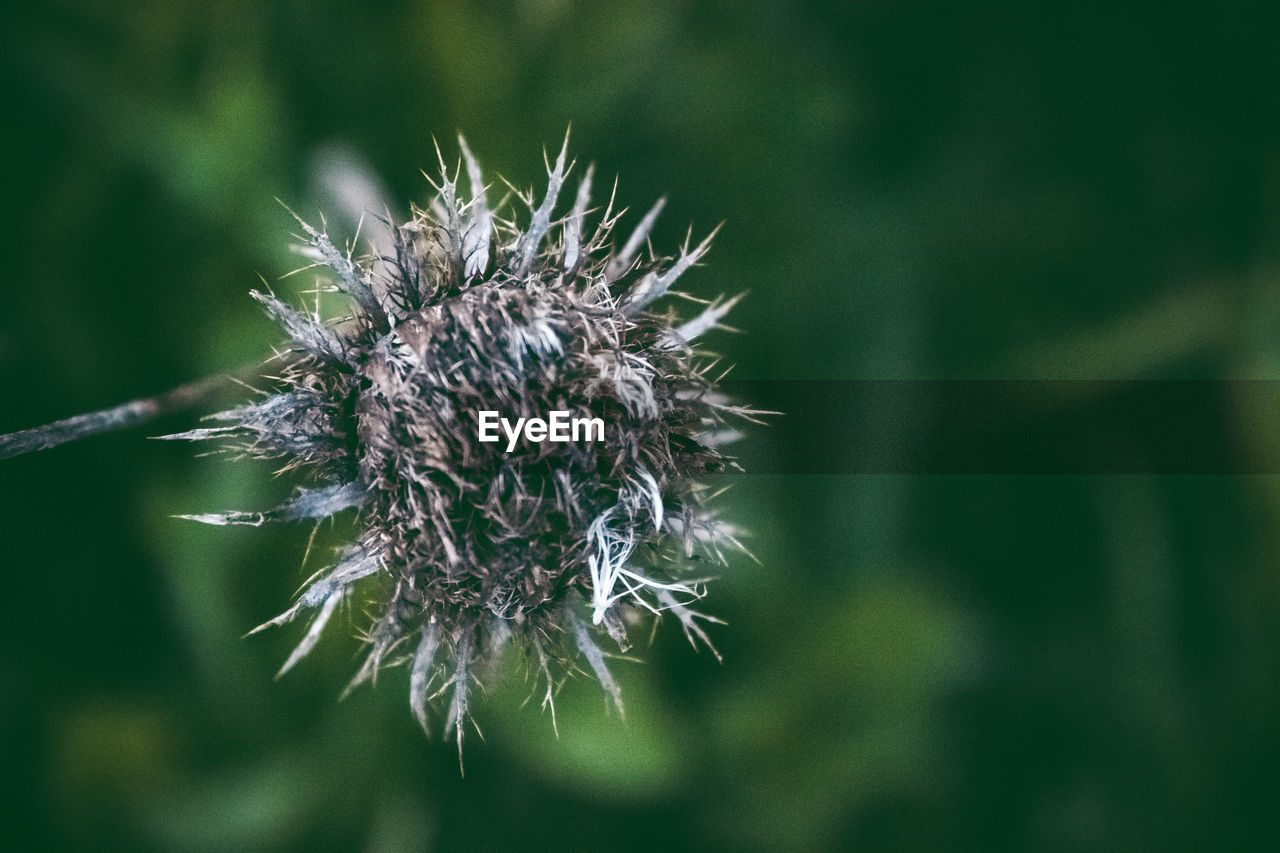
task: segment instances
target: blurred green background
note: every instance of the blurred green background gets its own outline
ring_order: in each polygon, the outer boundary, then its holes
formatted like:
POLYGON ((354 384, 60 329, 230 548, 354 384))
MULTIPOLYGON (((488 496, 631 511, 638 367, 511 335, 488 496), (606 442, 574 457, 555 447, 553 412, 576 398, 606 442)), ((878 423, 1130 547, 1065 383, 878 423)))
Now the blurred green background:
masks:
MULTIPOLYGON (((317 187, 318 164, 339 155, 366 161, 398 211, 428 198, 433 134, 450 153, 461 129, 484 164, 521 186, 542 185, 542 151, 573 125, 572 153, 619 180, 619 201, 635 210, 670 195, 653 243, 661 249, 726 222, 706 265, 685 279, 701 297, 749 290, 717 348, 749 379, 1276 378, 1280 363, 1280 24, 1272 3, 1113 4, 1085 13, 1068 4, 861 2, 253 2, 46 0, 7 13, 0 44, 6 156, 0 318, 0 433, 120 402, 258 359, 281 337, 246 291, 293 268, 289 217, 275 198, 313 219, 331 203, 317 187)), ((737 478, 724 503, 761 562, 735 559, 708 598, 725 664, 690 650, 673 623, 660 630, 645 663, 616 663, 629 714, 619 722, 586 678, 567 684, 558 703, 560 740, 519 679, 487 685, 462 780, 450 745, 425 739, 408 712, 402 669, 337 702, 354 668, 359 610, 286 679, 271 680, 302 628, 240 636, 284 608, 303 577, 307 528, 206 529, 171 515, 266 506, 293 486, 261 465, 198 457, 191 446, 142 440, 192 423, 181 418, 0 464, 0 558, 5 576, 0 642, 0 824, 7 849, 259 850, 1132 850, 1277 849, 1276 776, 1280 761, 1280 480, 1273 476, 1102 476, 757 475, 737 478)), ((1280 452, 1279 412, 1248 406, 1229 411, 1233 440, 1273 471, 1280 452)), ((753 453, 810 454, 758 429, 753 453)))

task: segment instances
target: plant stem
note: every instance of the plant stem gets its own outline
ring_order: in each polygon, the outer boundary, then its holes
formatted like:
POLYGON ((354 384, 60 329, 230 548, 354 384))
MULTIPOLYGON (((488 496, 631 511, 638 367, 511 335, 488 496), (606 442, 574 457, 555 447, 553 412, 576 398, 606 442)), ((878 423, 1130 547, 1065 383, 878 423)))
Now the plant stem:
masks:
POLYGON ((161 416, 181 411, 196 406, 233 381, 229 375, 208 377, 185 384, 158 395, 134 400, 111 408, 75 416, 37 427, 0 436, 0 460, 54 447, 64 443, 99 433, 127 428, 161 416))

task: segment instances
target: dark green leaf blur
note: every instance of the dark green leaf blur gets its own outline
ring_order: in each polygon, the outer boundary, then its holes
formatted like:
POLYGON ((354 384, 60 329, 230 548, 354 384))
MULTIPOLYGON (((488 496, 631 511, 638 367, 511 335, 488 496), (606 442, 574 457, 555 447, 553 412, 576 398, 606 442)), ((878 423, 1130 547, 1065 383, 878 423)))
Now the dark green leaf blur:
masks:
MULTIPOLYGON (((0 302, 0 434, 99 408, 265 359, 281 335, 247 294, 263 277, 291 300, 306 298, 286 205, 312 221, 335 206, 320 178, 335 159, 367 163, 395 215, 429 199, 434 136, 452 161, 460 130, 488 170, 541 191, 543 158, 572 124, 571 148, 636 213, 669 196, 652 243, 662 251, 725 223, 705 264, 680 282, 701 299, 748 291, 713 344, 741 379, 1280 379, 1280 18, 1271 3, 1073 5, 988 3, 483 0, 348 3, 40 0, 8 13, 0 37, 4 154, 0 302)), ((14 850, 430 850, 1059 851, 1280 849, 1274 784, 1280 763, 1280 477, 1266 474, 751 474, 730 478, 723 505, 759 562, 734 557, 705 601, 725 663, 691 649, 669 619, 637 661, 616 661, 627 719, 608 714, 601 689, 583 676, 563 686, 553 723, 517 667, 478 694, 463 779, 451 745, 424 737, 409 712, 403 667, 337 701, 357 662, 361 601, 294 672, 272 680, 303 626, 241 636, 282 610, 344 531, 303 526, 209 529, 173 515, 269 507, 297 483, 266 465, 197 455, 204 448, 146 438, 194 426, 198 412, 0 463, 0 846, 14 850)), ((1261 470, 1280 471, 1280 409, 1217 398, 1226 441, 1261 470)), ((827 452, 767 427, 747 435, 744 457, 797 459, 827 452)), ((875 446, 911 441, 913 412, 886 413, 876 423, 905 425, 875 446)))

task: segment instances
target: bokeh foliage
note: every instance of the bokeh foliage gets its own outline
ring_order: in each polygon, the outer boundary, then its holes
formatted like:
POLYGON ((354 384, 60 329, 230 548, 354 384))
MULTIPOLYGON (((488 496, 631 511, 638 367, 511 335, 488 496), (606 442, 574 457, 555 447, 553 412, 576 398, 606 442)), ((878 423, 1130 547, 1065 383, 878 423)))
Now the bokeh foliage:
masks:
MULTIPOLYGON (((1113 4, 1086 14, 1067 3, 1021 12, 996 3, 581 2, 562 0, 334 3, 46 0, 12 14, 0 38, 6 146, 0 433, 117 402, 256 360, 279 338, 246 291, 292 269, 287 204, 307 216, 326 205, 315 183, 316 159, 336 146, 367 160, 401 210, 430 191, 418 171, 461 129, 486 165, 524 187, 541 178, 540 150, 573 126, 572 151, 620 178, 619 200, 635 210, 669 194, 655 246, 727 223, 691 288, 700 297, 749 290, 720 346, 742 378, 1273 378, 1280 369, 1280 63, 1271 4, 1113 4)), ((516 675, 480 700, 465 780, 448 745, 425 740, 403 707, 402 683, 337 699, 357 646, 331 638, 285 680, 271 681, 298 632, 239 637, 280 610, 303 578, 307 528, 208 530, 169 516, 272 503, 291 487, 264 467, 203 458, 135 431, 0 464, 6 597, 0 661, 4 836, 32 849, 890 849, 1146 850, 1268 848, 1277 841, 1270 786, 1280 751, 1280 481, 1273 476, 741 476, 726 499, 761 563, 739 559, 711 592, 725 664, 688 650, 673 623, 658 632, 646 664, 618 664, 629 716, 620 723, 585 679, 566 684, 558 708, 559 741, 516 675)), ((1231 411, 1240 442, 1272 468, 1280 453, 1276 411, 1231 411)), ((765 429, 749 440, 783 458, 822 449, 786 446, 765 429)), ((292 278, 275 286, 296 297, 309 283, 292 278)), ((144 434, 189 426, 180 416, 144 434)))

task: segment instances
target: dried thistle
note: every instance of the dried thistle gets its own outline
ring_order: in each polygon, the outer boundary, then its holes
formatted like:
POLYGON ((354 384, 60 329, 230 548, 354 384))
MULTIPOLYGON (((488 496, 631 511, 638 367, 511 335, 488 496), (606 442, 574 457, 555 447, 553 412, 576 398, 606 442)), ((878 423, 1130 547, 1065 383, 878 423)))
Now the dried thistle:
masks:
MULTIPOLYGON (((410 708, 426 730, 431 700, 452 690, 443 730, 455 732, 461 754, 469 687, 509 640, 517 644, 545 686, 544 707, 577 660, 584 659, 620 712, 622 699, 596 638, 602 629, 625 652, 628 622, 643 611, 674 613, 691 643, 714 649, 691 603, 703 595, 703 578, 691 575, 700 558, 723 564, 726 544, 741 548, 729 526, 715 519, 701 476, 732 464, 717 448, 735 433, 724 420, 755 415, 717 393, 710 359, 693 348, 693 340, 718 325, 735 300, 716 300, 688 321, 652 308, 708 249, 711 236, 669 258, 639 256, 664 202, 655 203, 619 248, 610 239, 618 218, 611 201, 598 217, 589 209, 592 169, 586 168, 567 216, 552 219, 566 176, 567 136, 541 198, 515 193, 530 213, 523 227, 490 207, 480 167, 460 137, 470 192, 465 200, 442 158, 434 201, 403 224, 388 223, 390 248, 363 259, 338 249, 327 234, 300 220, 304 253, 351 305, 352 315, 331 319, 292 307, 268 292, 252 294, 284 328, 290 342, 266 398, 209 417, 224 424, 165 437, 225 442, 231 449, 302 471, 309 484, 273 511, 187 516, 218 526, 322 518, 356 509, 358 534, 331 565, 311 579, 294 606, 254 631, 315 611, 308 630, 281 670, 288 671, 314 647, 329 620, 358 587, 377 613, 365 636, 368 654, 348 690, 374 677, 387 664, 410 660, 410 708), (513 422, 557 412, 603 425, 602 441, 480 442, 479 412, 496 412, 513 422)), ((206 379, 166 394, 0 438, 0 459, 136 423, 198 401, 215 387, 206 379)))
POLYGON ((595 637, 601 628, 626 651, 628 617, 642 610, 674 613, 691 642, 712 645, 690 604, 703 594, 702 579, 689 575, 699 553, 719 563, 734 534, 710 513, 701 476, 728 464, 719 451, 727 415, 751 415, 716 392, 709 362, 691 343, 717 325, 735 300, 713 302, 687 322, 652 308, 708 249, 710 237, 670 258, 639 258, 663 202, 656 203, 617 249, 610 239, 619 216, 610 203, 598 219, 589 211, 592 169, 586 168, 567 216, 552 218, 568 173, 565 138, 541 200, 516 192, 530 213, 523 227, 491 207, 479 165, 460 138, 470 191, 466 198, 442 161, 434 201, 391 230, 393 247, 383 256, 358 259, 299 218, 306 255, 350 301, 354 314, 334 321, 290 306, 269 292, 252 294, 286 330, 290 343, 274 394, 212 417, 225 425, 191 430, 169 438, 229 440, 241 452, 305 471, 312 483, 274 511, 192 516, 213 525, 325 518, 348 509, 358 510, 358 536, 334 563, 311 581, 293 607, 259 628, 287 623, 313 610, 311 625, 281 671, 289 670, 314 647, 326 624, 357 586, 374 597, 377 614, 365 637, 369 650, 352 688, 392 661, 410 659, 410 706, 425 730, 430 699, 452 690, 444 727, 462 743, 470 683, 506 642, 515 641, 545 683, 548 704, 562 674, 581 656, 621 711, 620 694, 595 637), (478 442, 478 413, 488 409, 514 421, 558 411, 604 422, 604 441, 519 444, 478 442))

